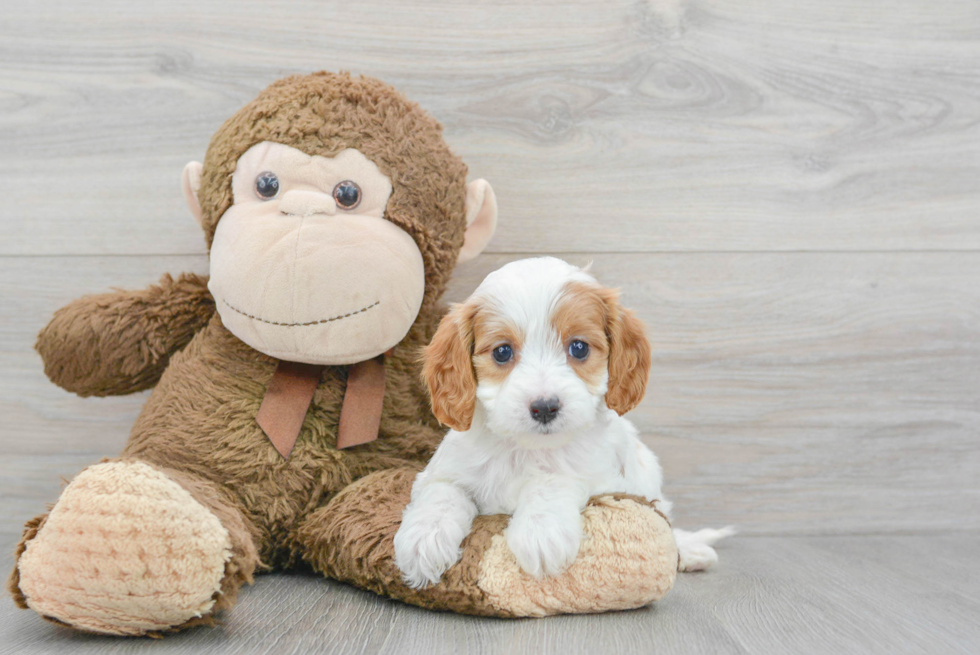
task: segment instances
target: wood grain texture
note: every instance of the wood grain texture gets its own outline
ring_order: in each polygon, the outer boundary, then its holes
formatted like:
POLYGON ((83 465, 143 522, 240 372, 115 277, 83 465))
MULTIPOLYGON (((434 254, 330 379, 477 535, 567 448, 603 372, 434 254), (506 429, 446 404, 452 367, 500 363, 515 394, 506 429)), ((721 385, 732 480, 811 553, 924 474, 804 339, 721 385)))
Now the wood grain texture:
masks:
POLYGON ((980 632, 975 617, 980 608, 979 587, 962 588, 960 571, 971 568, 978 533, 963 535, 820 538, 757 537, 732 540, 721 552, 723 563, 706 575, 681 575, 674 590, 661 603, 639 610, 599 616, 571 616, 511 621, 435 613, 397 603, 341 584, 302 574, 260 576, 218 629, 201 628, 167 637, 159 643, 85 635, 51 626, 32 613, 15 610, 10 603, 0 604, 0 653, 139 653, 150 647, 158 653, 294 653, 416 655, 516 653, 721 654, 766 653, 880 653, 884 655, 911 653, 975 654, 980 632))
POLYGON ((598 251, 975 249, 980 246, 980 121, 980 8, 974 0, 914 0, 897 6, 885 0, 761 0, 733 3, 722 0, 672 0, 436 2, 242 2, 181 0, 162 4, 79 0, 21 4, 0 23, 0 137, 6 157, 3 254, 202 253, 203 242, 182 206, 178 180, 184 162, 202 157, 210 136, 221 122, 270 82, 286 73, 346 69, 387 79, 431 111, 447 126, 447 138, 477 175, 494 183, 503 216, 494 252, 598 251))

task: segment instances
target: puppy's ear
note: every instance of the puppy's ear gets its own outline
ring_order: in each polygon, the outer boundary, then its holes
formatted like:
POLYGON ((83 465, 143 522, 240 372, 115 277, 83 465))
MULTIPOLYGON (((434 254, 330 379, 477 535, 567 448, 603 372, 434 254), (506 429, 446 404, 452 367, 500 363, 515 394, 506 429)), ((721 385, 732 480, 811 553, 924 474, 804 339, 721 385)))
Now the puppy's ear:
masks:
POLYGON ((607 310, 607 333, 610 343, 608 365, 609 379, 606 403, 609 408, 622 415, 636 407, 644 396, 651 366, 651 345, 645 334, 645 326, 632 311, 621 306, 618 290, 606 289, 603 295, 607 310))
POLYGON ((428 388, 434 415, 443 424, 457 431, 465 431, 470 428, 474 414, 476 398, 476 378, 472 360, 473 338, 473 321, 477 308, 474 304, 455 306, 442 320, 431 342, 423 351, 423 362, 422 377, 428 388))

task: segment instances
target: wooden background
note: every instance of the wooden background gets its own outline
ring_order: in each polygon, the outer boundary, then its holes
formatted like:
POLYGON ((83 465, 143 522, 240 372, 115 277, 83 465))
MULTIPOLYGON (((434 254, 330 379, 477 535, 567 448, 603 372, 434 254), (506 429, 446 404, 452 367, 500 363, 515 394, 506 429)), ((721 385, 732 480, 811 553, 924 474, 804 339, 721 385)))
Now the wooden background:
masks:
MULTIPOLYGON (((669 599, 645 611, 609 616, 502 622, 426 613, 312 577, 274 576, 261 580, 221 629, 168 638, 166 649, 299 652, 309 649, 454 652, 509 648, 568 652, 577 648, 678 652, 976 652, 980 647, 980 571, 973 558, 980 543, 980 4, 975 0, 643 0, 429 2, 109 1, 2 2, 0 25, 0 412, 2 549, 11 550, 23 522, 57 497, 61 479, 120 449, 146 396, 82 401, 47 382, 32 340, 57 307, 82 294, 152 283, 164 272, 207 271, 204 242, 180 196, 179 174, 186 160, 201 159, 213 130, 268 83, 286 74, 323 69, 373 74, 395 85, 445 123, 447 139, 476 176, 491 180, 500 203, 500 228, 486 255, 459 269, 450 296, 460 300, 493 268, 519 257, 551 253, 595 269, 647 321, 656 352, 648 399, 632 416, 663 461, 679 526, 737 524, 743 533, 723 551, 721 567, 702 576, 684 576, 669 599)), ((107 642, 54 628, 2 602, 0 651, 142 649, 140 641, 107 642)))

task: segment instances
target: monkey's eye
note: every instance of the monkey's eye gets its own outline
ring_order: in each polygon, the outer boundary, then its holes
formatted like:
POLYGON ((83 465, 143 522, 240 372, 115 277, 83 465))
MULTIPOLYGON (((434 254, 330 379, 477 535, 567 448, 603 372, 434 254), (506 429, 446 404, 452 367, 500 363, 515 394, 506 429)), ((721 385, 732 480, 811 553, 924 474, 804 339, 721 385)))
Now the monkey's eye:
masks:
POLYGON ((348 210, 353 209, 360 203, 362 195, 360 189, 357 184, 350 180, 346 180, 336 185, 333 191, 333 196, 338 206, 348 210))
POLYGON ((504 364, 511 360, 513 356, 513 350, 511 346, 506 344, 496 347, 492 352, 492 358, 499 364, 504 364))
POLYGON ((277 176, 273 173, 269 171, 261 172, 256 178, 255 185, 255 191, 258 197, 264 200, 274 199, 279 194, 280 184, 277 176))
POLYGON ((590 351, 587 343, 581 340, 573 340, 569 346, 569 355, 578 360, 585 360, 588 356, 590 351))

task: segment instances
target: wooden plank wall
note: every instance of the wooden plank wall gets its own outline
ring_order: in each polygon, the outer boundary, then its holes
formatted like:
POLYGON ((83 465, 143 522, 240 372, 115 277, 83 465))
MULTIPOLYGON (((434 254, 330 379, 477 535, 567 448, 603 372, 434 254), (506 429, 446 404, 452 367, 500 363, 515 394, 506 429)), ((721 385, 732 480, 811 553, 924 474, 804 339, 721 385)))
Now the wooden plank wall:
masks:
POLYGON ((444 2, 269 3, 238 0, 151 3, 63 1, 19 5, 0 21, 0 148, 4 154, 0 219, 0 464, 7 516, 0 530, 7 540, 58 491, 59 479, 120 448, 145 397, 78 400, 47 382, 31 345, 54 309, 80 294, 153 283, 164 272, 208 269, 203 240, 181 199, 178 176, 185 161, 200 158, 218 125, 271 81, 288 73, 343 69, 382 77, 422 104, 445 124, 447 141, 497 190, 501 226, 487 254, 460 269, 449 296, 460 300, 489 270, 516 258, 550 253, 594 268, 648 323, 656 351, 650 392, 633 417, 662 459, 681 523, 736 523, 749 534, 817 534, 952 531, 980 528, 980 3, 967 0, 880 0, 711 0, 444 2))

